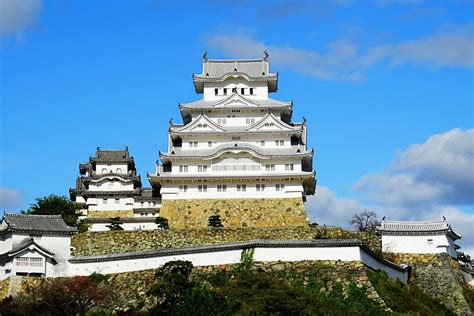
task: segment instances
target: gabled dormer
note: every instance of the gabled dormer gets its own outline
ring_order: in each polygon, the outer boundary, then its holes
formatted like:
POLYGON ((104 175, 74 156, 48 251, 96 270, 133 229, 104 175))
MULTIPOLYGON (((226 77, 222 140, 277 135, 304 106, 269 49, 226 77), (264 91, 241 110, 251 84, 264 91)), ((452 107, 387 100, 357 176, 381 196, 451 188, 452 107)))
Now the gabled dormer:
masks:
POLYGON ((179 129, 180 132, 202 131, 206 131, 207 132, 212 131, 221 132, 226 130, 210 119, 203 113, 201 113, 201 114, 190 122, 190 123, 179 129))
POLYGON ((289 125, 282 121, 277 117, 276 117, 270 110, 266 116, 265 116, 260 120, 254 124, 247 128, 247 131, 259 131, 266 130, 273 131, 278 130, 285 131, 289 131, 294 129, 293 127, 289 125))

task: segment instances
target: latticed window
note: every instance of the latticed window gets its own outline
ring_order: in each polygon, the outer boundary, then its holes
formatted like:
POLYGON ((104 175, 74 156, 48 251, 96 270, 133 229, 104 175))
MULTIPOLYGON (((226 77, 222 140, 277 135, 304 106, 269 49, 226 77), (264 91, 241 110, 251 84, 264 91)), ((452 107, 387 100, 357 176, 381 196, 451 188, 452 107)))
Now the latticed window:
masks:
POLYGON ((43 258, 29 257, 20 257, 16 258, 16 265, 19 266, 25 266, 38 267, 42 267, 43 265, 43 258))

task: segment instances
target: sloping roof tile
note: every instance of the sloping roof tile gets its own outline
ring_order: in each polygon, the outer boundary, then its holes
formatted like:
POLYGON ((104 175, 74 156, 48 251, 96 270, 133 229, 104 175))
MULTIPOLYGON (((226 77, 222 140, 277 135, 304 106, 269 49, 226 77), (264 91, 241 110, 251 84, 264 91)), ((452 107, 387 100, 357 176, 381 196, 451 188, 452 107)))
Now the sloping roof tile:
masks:
POLYGON ((72 234, 77 232, 77 228, 68 226, 66 224, 60 215, 38 215, 16 214, 6 213, 3 218, 8 225, 8 229, 12 231, 27 232, 50 233, 72 234))

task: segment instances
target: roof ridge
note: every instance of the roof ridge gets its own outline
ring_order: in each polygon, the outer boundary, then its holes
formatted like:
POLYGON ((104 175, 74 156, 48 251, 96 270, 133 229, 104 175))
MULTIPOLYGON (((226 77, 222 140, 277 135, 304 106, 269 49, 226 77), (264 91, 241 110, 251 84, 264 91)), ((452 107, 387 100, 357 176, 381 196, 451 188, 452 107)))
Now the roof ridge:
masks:
POLYGON ((22 217, 39 217, 52 218, 56 218, 63 217, 60 215, 40 214, 30 214, 12 213, 5 213, 4 216, 22 217))
POLYGON ((206 59, 208 60, 204 62, 224 62, 228 63, 237 62, 267 62, 262 58, 258 59, 206 59))

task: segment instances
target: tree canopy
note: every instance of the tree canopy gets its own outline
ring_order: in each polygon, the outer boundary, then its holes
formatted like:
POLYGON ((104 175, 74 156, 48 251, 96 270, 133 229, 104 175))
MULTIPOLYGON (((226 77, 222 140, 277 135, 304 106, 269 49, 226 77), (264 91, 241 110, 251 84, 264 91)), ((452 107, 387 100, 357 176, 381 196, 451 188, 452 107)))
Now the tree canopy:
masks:
POLYGON ((71 201, 66 197, 52 194, 48 196, 36 198, 36 203, 31 204, 29 209, 23 213, 34 215, 61 215, 66 224, 74 227, 78 227, 80 231, 88 230, 87 229, 86 225, 79 220, 79 216, 81 215, 80 209, 83 207, 79 204, 71 201))

